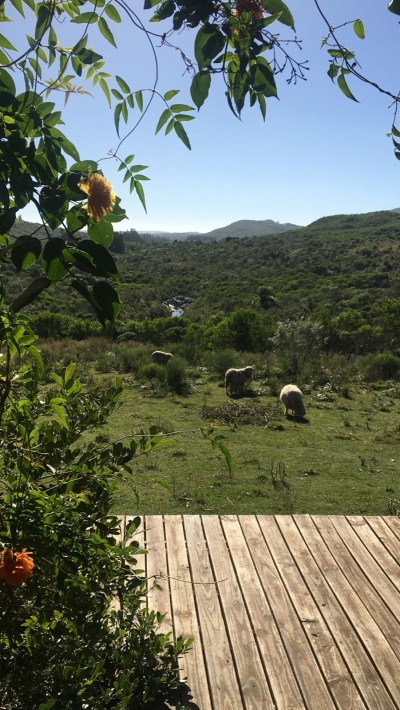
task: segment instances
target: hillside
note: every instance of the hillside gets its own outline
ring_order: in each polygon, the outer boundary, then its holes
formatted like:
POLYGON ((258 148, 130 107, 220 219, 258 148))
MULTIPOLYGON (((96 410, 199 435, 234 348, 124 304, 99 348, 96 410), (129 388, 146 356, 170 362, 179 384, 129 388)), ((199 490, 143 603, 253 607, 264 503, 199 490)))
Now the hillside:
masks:
MULTIPOLYGON (((118 330, 123 330, 130 321, 170 315, 166 303, 173 298, 187 298, 184 310, 185 319, 198 324, 217 323, 237 309, 249 307, 273 322, 287 318, 312 317, 324 323, 331 338, 339 322, 341 332, 352 334, 363 329, 378 347, 382 324, 387 323, 389 348, 395 348, 400 337, 400 223, 400 215, 392 210, 359 215, 337 215, 320 219, 306 227, 279 234, 206 243, 192 242, 153 243, 145 242, 125 242, 125 252, 114 256, 120 273, 121 314, 118 330), (271 290, 277 303, 267 311, 262 310, 259 294, 261 286, 271 290)), ((89 305, 64 284, 43 293, 38 301, 28 308, 28 312, 50 311, 76 318, 94 318, 89 305)), ((2 278, 10 283, 7 289, 10 301, 25 287, 32 275, 40 273, 38 263, 16 276, 11 264, 2 267, 2 278)))
POLYGON ((267 220, 240 220, 223 227, 205 233, 193 232, 165 232, 161 231, 145 232, 140 232, 140 236, 145 239, 164 241, 202 241, 206 242, 222 240, 228 238, 241 238, 255 236, 262 236, 272 234, 283 233, 293 229, 300 229, 298 225, 288 223, 282 224, 269 219, 267 220))
POLYGON ((209 238, 211 237, 217 240, 221 240, 227 238, 239 238, 257 236, 262 236, 272 234, 279 234, 296 229, 301 229, 298 225, 287 223, 282 224, 269 219, 267 220, 240 220, 232 223, 224 227, 207 232, 204 236, 209 238))

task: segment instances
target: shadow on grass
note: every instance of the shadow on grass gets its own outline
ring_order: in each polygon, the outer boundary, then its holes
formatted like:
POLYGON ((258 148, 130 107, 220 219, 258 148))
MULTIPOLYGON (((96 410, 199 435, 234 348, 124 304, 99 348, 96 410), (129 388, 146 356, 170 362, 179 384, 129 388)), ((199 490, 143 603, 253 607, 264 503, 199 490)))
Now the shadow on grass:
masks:
POLYGON ((304 417, 302 417, 294 415, 288 415, 290 414, 286 415, 286 419, 287 421, 291 421, 300 424, 310 424, 310 420, 304 417))

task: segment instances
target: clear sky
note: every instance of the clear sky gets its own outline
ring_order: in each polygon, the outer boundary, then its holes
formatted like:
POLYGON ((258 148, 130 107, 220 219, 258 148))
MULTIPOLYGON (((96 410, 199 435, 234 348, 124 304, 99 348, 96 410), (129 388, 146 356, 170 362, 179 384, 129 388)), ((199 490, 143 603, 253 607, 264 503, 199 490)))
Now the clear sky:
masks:
MULTIPOLYGON (((312 0, 287 0, 296 22, 296 36, 303 41, 301 53, 293 48, 294 55, 308 62, 307 80, 288 86, 283 75, 277 77, 279 100, 269 98, 265 123, 257 107, 244 109, 241 122, 232 115, 226 103, 223 82, 216 76, 209 98, 194 120, 184 124, 193 147, 189 152, 174 133, 155 135, 155 127, 164 105, 155 99, 146 117, 121 148, 120 157, 135 153, 135 163, 148 165, 149 182, 144 183, 147 203, 147 216, 135 194, 130 195, 114 158, 101 163, 103 171, 121 198, 129 219, 118 226, 125 229, 206 232, 241 219, 272 220, 306 225, 323 216, 345 213, 359 213, 400 207, 399 181, 400 163, 394 156, 391 139, 387 137, 392 121, 389 98, 351 78, 347 82, 360 103, 348 100, 327 76, 328 58, 320 43, 326 29, 312 0)), ((399 62, 400 56, 400 18, 387 10, 385 0, 335 0, 320 0, 321 7, 334 26, 359 17, 364 21, 366 40, 358 39, 351 28, 343 28, 340 35, 344 44, 356 52, 364 75, 394 93, 400 90, 399 62)), ((75 143, 83 159, 100 159, 119 144, 113 126, 113 115, 101 93, 95 90, 92 96, 72 96, 67 104, 64 131, 75 143)), ((119 50, 106 43, 95 27, 89 43, 108 60, 106 69, 125 78, 133 90, 152 87, 154 78, 154 64, 150 47, 144 35, 125 19, 120 26, 110 22, 119 50)), ((176 101, 190 104, 190 79, 177 51, 159 46, 159 92, 181 89, 176 101)), ((163 32, 170 27, 170 21, 160 24, 148 23, 152 11, 142 11, 142 1, 130 0, 130 4, 152 31, 163 32)), ((178 33, 171 39, 193 58, 194 30, 178 33)), ((275 23, 273 31, 279 31, 281 39, 291 39, 295 36, 289 28, 275 23)), ((132 127, 140 114, 135 110, 127 127, 132 127)), ((33 212, 25 211, 24 217, 37 220, 33 212)))

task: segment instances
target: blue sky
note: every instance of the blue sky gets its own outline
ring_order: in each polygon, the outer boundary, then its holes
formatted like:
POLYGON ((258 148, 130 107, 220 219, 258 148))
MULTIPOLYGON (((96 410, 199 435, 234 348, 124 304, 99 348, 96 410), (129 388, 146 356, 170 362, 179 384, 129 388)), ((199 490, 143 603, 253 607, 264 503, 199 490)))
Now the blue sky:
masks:
MULTIPOLYGON (((312 0, 287 0, 295 19, 297 37, 302 40, 302 52, 292 51, 302 60, 310 60, 307 81, 287 86, 284 75, 277 78, 279 99, 269 99, 265 124, 258 109, 244 108, 241 122, 231 114, 225 100, 222 81, 214 79, 210 96, 194 120, 185 124, 192 146, 189 152, 174 134, 155 134, 155 126, 164 106, 156 99, 145 119, 121 148, 121 158, 134 152, 135 162, 150 166, 146 172, 151 181, 145 183, 147 216, 135 194, 130 195, 112 158, 101 163, 103 171, 120 197, 129 217, 120 227, 148 230, 207 232, 240 219, 273 220, 304 225, 324 216, 342 213, 359 213, 400 207, 399 181, 400 163, 395 157, 388 136, 392 121, 389 98, 350 78, 349 85, 360 103, 348 100, 327 76, 328 62, 326 50, 319 47, 326 30, 312 0)), ((345 45, 356 51, 363 73, 395 94, 400 88, 398 69, 400 56, 399 17, 386 10, 386 2, 365 2, 361 0, 320 0, 320 5, 334 26, 359 17, 364 21, 366 40, 358 39, 351 28, 343 28, 340 37, 345 45)), ((93 91, 93 97, 72 96, 66 107, 64 132, 75 142, 82 158, 100 159, 119 144, 113 126, 113 115, 99 91, 93 91)), ((90 44, 108 60, 106 69, 125 78, 133 90, 152 87, 154 73, 152 55, 145 37, 126 20, 119 26, 110 22, 118 47, 116 51, 94 30, 90 44)), ((189 92, 190 76, 186 74, 178 52, 162 46, 158 51, 160 75, 158 89, 162 94, 169 89, 181 89, 176 101, 192 104, 189 92)), ((152 31, 165 31, 171 23, 148 24, 152 12, 141 10, 142 2, 131 0, 132 5, 152 31)), ((191 57, 195 31, 185 31, 172 39, 191 57)), ((289 28, 279 24, 280 39, 292 39, 294 35, 289 28)), ((133 112, 130 128, 140 114, 133 112)), ((34 212, 25 211, 25 218, 34 218, 34 212)))

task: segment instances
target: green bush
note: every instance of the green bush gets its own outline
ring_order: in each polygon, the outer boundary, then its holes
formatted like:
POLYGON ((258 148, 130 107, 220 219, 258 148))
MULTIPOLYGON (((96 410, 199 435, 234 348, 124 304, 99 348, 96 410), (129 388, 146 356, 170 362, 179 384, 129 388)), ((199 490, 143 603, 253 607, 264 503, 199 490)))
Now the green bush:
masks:
POLYGON ((24 322, 0 318, 0 370, 2 386, 0 390, 0 464, 0 683, 1 705, 10 710, 33 708, 63 710, 123 710, 141 710, 163 699, 179 685, 178 656, 188 648, 187 642, 159 633, 160 615, 147 611, 143 602, 146 591, 146 578, 136 559, 145 553, 139 537, 135 536, 141 519, 135 518, 126 530, 130 543, 117 543, 118 519, 110 513, 116 481, 125 469, 132 476, 131 460, 140 453, 150 450, 160 442, 151 429, 149 436, 123 443, 82 443, 82 434, 103 424, 116 406, 123 391, 118 379, 114 386, 88 389, 75 376, 75 365, 69 365, 61 376, 53 373, 53 386, 44 388, 40 378, 44 368, 34 344, 35 338, 24 322), (28 550, 34 562, 33 570, 24 569, 24 578, 15 576, 15 561, 21 562, 23 550, 28 550), (11 356, 17 352, 23 363, 29 354, 34 360, 13 369, 11 356))
POLYGON ((217 373, 220 377, 224 377, 226 370, 233 367, 240 367, 240 362, 239 357, 237 352, 230 348, 226 349, 206 352, 203 359, 204 363, 208 370, 217 373))
POLYGON ((175 356, 169 360, 165 368, 166 372, 166 380, 168 388, 177 394, 181 395, 185 395, 189 393, 190 389, 187 373, 186 362, 178 356, 175 356))
POLYGON ((138 373, 143 364, 148 363, 150 356, 148 349, 135 345, 123 343, 115 345, 116 367, 117 371, 121 373, 138 373))
POLYGON ((400 358, 389 352, 382 352, 384 353, 372 354, 367 356, 361 360, 364 370, 364 376, 367 381, 371 381, 397 379, 400 371, 400 358))

